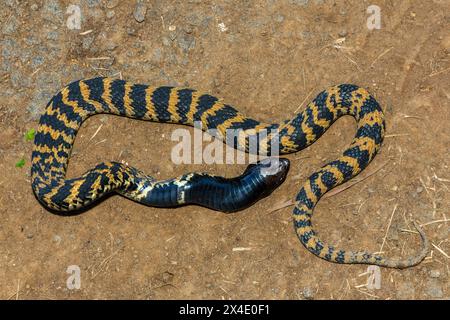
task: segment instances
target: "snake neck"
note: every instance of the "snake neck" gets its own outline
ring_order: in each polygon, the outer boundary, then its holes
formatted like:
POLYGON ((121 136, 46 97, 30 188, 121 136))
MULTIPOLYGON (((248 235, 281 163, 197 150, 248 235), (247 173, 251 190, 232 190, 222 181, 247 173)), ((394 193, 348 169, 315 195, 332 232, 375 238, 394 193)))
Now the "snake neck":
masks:
POLYGON ((248 207, 263 197, 267 196, 281 184, 284 182, 289 168, 289 161, 286 159, 281 159, 281 164, 273 172, 267 173, 262 169, 263 165, 259 163, 249 165, 245 172, 238 177, 228 178, 201 173, 190 173, 177 178, 170 179, 162 181, 156 181, 152 178, 141 175, 137 178, 135 178, 133 183, 126 188, 120 189, 119 193, 129 198, 138 202, 149 206, 166 208, 192 204, 203 206, 217 211, 228 212, 238 211, 248 207))

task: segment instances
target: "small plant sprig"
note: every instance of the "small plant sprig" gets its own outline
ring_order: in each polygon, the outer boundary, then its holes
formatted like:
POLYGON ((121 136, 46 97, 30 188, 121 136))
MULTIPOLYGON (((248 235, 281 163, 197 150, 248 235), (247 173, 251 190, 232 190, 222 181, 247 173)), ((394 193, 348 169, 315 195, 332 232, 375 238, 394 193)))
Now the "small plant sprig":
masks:
MULTIPOLYGON (((27 130, 24 135, 24 140, 27 142, 33 141, 35 136, 36 132, 34 128, 30 128, 32 129, 27 130)), ((15 167, 18 168, 22 168, 25 166, 26 162, 24 158, 23 157, 15 163, 15 167)))
POLYGON ((16 162, 15 167, 18 168, 23 168, 25 164, 25 160, 26 159, 22 158, 20 160, 16 162))
POLYGON ((32 128, 28 130, 24 135, 24 137, 26 141, 30 141, 34 140, 34 139, 36 132, 34 128, 32 128))

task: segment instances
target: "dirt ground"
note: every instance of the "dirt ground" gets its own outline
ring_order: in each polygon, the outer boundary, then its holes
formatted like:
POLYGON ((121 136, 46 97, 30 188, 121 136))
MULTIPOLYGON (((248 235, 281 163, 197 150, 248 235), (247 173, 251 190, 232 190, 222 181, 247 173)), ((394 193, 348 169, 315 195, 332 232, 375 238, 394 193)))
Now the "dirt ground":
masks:
MULTIPOLYGON (((0 145, 0 299, 119 299, 449 299, 449 272, 450 140, 449 136, 450 66, 450 2, 446 0, 420 1, 330 1, 326 0, 254 1, 121 1, 115 0, 29 1, 1 0, 0 145), (99 75, 107 75, 148 84, 189 86, 221 97, 247 114, 263 121, 277 122, 291 117, 319 92, 333 84, 354 83, 367 88, 376 96, 386 112, 387 135, 381 152, 361 175, 347 184, 350 188, 321 200, 315 210, 314 224, 323 239, 341 247, 383 252, 388 257, 409 256, 419 251, 418 235, 413 233, 412 219, 419 220, 433 244, 431 253, 419 266, 404 270, 382 269, 380 289, 367 287, 367 266, 333 264, 315 257, 300 244, 293 229, 289 204, 304 181, 315 169, 340 155, 356 132, 353 118, 342 118, 316 143, 301 152, 288 156, 292 165, 287 181, 269 197, 239 213, 225 214, 194 206, 172 209, 157 209, 143 206, 115 195, 79 216, 63 217, 50 213, 39 204, 32 193, 29 174, 32 143, 23 138, 26 131, 36 129, 39 115, 52 95, 68 82, 99 75), (367 22, 371 17, 366 8, 376 4, 381 10, 381 28, 369 30, 367 22), (67 268, 75 265, 80 269, 81 289, 69 289, 67 268), (22 158, 26 161, 22 168, 15 166, 22 158)), ((160 179, 172 177, 189 171, 205 171, 230 177, 242 173, 246 165, 175 165, 170 160, 171 149, 177 144, 170 139, 172 131, 181 126, 144 122, 106 115, 89 118, 78 134, 68 172, 73 177, 105 160, 125 161, 160 179)))

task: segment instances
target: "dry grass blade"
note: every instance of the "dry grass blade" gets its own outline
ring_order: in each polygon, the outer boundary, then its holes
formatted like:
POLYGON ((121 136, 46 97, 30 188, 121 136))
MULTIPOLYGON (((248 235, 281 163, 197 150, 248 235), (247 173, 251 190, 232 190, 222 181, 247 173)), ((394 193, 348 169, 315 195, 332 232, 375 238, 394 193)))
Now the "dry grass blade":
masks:
POLYGON ((18 279, 17 284, 16 292, 15 292, 9 296, 6 300, 11 300, 14 296, 16 301, 17 300, 19 299, 20 285, 20 279, 18 279))
POLYGON ((385 135, 385 138, 398 137, 405 136, 409 136, 409 134, 405 133, 401 134, 393 134, 385 135))
POLYGON ((269 214, 277 211, 287 207, 291 206, 295 204, 293 200, 288 200, 286 201, 280 202, 273 207, 272 207, 268 213, 269 214))
POLYGON ((314 91, 315 90, 311 90, 304 99, 294 112, 294 114, 298 112, 298 111, 306 102, 314 91))
POLYGON ((380 299, 380 297, 376 295, 368 293, 368 292, 361 290, 358 288, 356 288, 357 291, 361 293, 369 296, 373 298, 380 299))
POLYGON ((433 247, 437 250, 444 256, 448 259, 450 259, 450 256, 438 246, 433 243, 431 243, 433 247))
POLYGON ((89 141, 92 141, 97 134, 98 134, 101 129, 103 125, 104 124, 100 124, 100 125, 95 132, 90 138, 89 141))
POLYGON ((105 56, 101 57, 88 57, 85 59, 90 60, 106 60, 113 59, 112 57, 108 57, 105 56))
POLYGON ((92 279, 96 278, 108 265, 110 262, 118 252, 124 248, 125 247, 120 247, 120 248, 110 254, 110 255, 103 259, 97 267, 97 271, 94 273, 93 271, 91 278, 92 279))
POLYGON ((380 248, 379 252, 382 252, 383 250, 384 245, 386 241, 390 227, 391 226, 394 214, 398 206, 398 204, 395 204, 395 205, 392 212, 391 216, 389 220, 385 235, 383 239, 383 241, 380 248))
POLYGON ((233 252, 248 251, 254 250, 250 247, 236 247, 232 249, 233 252))
POLYGON ((387 49, 382 53, 374 59, 370 66, 370 68, 373 68, 374 64, 382 57, 392 50, 394 48, 392 47, 391 47, 387 49))
POLYGON ((86 35, 91 33, 94 31, 92 29, 79 33, 79 35, 86 35))
POLYGON ((420 225, 421 227, 426 226, 437 223, 441 223, 450 222, 450 219, 442 219, 440 220, 436 220, 425 223, 424 223, 420 225))
POLYGON ((430 74, 429 77, 433 77, 446 72, 450 70, 450 68, 448 68, 443 70, 430 74))

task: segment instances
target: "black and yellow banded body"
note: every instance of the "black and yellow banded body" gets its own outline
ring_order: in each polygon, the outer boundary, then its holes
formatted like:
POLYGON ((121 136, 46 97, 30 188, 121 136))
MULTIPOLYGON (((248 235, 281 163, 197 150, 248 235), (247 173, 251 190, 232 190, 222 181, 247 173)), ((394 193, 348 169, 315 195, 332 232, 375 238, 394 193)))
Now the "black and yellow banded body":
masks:
MULTIPOLYGON (((157 182, 136 169, 118 162, 109 162, 100 164, 80 177, 72 179, 65 179, 67 164, 75 136, 82 122, 93 114, 106 113, 159 122, 175 123, 193 126, 195 122, 201 122, 203 130, 214 130, 216 136, 235 148, 254 153, 273 155, 293 153, 303 149, 317 140, 335 120, 344 115, 351 115, 357 120, 357 132, 351 144, 340 158, 327 164, 310 176, 297 195, 293 216, 295 228, 300 240, 308 250, 326 260, 339 263, 357 263, 402 268, 418 264, 427 255, 428 243, 423 233, 419 230, 425 246, 417 256, 403 260, 393 260, 365 252, 344 251, 325 244, 318 238, 312 227, 311 220, 313 209, 323 194, 360 173, 372 160, 382 144, 385 127, 383 111, 375 99, 364 89, 354 85, 344 84, 332 87, 320 93, 303 112, 297 114, 291 119, 278 124, 268 124, 246 117, 234 108, 216 97, 187 88, 156 87, 108 78, 96 78, 73 82, 54 96, 47 106, 45 114, 41 117, 32 157, 32 187, 39 201, 49 208, 59 211, 68 211, 80 209, 110 192, 118 192, 130 198, 150 205, 165 206, 189 203, 204 205, 204 201, 215 204, 207 206, 224 211, 234 211, 246 206, 228 209, 208 198, 195 202, 201 197, 217 197, 216 193, 206 189, 199 193, 193 192, 186 203, 186 189, 180 188, 205 175, 191 174, 168 181, 157 182), (176 196, 168 196, 164 201, 164 189, 170 190, 176 196), (158 191, 160 196, 150 202, 158 191)), ((277 181, 269 186, 273 188, 280 184, 284 178, 286 172, 280 169, 275 179, 270 178, 266 181, 277 181)), ((267 179, 258 172, 251 176, 251 184, 243 186, 242 191, 259 179, 267 179)), ((249 199, 254 202, 254 194, 248 194, 249 199)), ((217 183, 229 183, 219 179, 217 183)), ((204 181, 207 189, 211 184, 204 181)))

